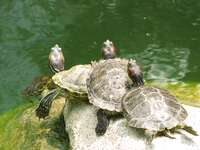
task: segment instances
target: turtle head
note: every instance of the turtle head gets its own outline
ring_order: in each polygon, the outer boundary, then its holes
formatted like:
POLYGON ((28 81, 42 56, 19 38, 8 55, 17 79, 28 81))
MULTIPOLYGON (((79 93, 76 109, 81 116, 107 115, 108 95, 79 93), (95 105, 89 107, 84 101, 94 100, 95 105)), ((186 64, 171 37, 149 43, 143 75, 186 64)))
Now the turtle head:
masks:
POLYGON ((116 57, 116 49, 112 41, 106 40, 103 44, 102 51, 102 55, 104 59, 112 59, 116 57))
POLYGON ((130 59, 128 63, 127 68, 128 75, 133 82, 134 86, 140 86, 144 85, 143 74, 141 70, 139 65, 137 65, 136 60, 134 60, 130 59))
POLYGON ((57 43, 55 46, 51 48, 51 51, 49 55, 49 64, 50 68, 53 73, 56 73, 61 71, 64 70, 64 57, 62 51, 62 50, 58 45, 57 43))

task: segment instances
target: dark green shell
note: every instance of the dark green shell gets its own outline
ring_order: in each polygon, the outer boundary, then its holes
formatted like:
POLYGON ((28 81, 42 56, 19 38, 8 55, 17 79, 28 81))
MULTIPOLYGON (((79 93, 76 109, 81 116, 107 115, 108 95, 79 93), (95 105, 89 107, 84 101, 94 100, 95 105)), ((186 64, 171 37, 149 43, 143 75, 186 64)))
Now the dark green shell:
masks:
POLYGON ((133 89, 126 93, 124 97, 123 96, 122 104, 124 111, 125 116, 127 119, 130 126, 138 128, 142 128, 156 131, 160 131, 166 128, 170 129, 180 124, 184 121, 187 116, 187 113, 185 109, 177 102, 176 98, 167 91, 159 88, 146 86, 143 86, 136 89, 133 89))

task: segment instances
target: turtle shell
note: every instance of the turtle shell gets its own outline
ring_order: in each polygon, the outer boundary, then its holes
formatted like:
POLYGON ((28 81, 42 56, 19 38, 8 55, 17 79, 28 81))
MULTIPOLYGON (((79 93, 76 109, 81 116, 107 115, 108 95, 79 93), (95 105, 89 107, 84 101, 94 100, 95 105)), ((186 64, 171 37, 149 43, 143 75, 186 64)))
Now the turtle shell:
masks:
POLYGON ((142 128, 151 130, 156 131, 160 131, 166 128, 169 129, 175 127, 180 124, 185 120, 187 116, 186 110, 177 102, 176 97, 172 95, 166 90, 155 87, 143 86, 136 89, 133 89, 126 93, 123 98, 122 103, 122 108, 123 106, 125 116, 128 121, 128 123, 131 127, 142 128))
POLYGON ((122 111, 121 102, 123 96, 127 91, 127 85, 133 84, 132 83, 132 82, 129 78, 127 72, 127 68, 128 60, 124 59, 116 58, 115 59, 101 60, 98 62, 94 62, 92 63, 92 67, 90 75, 87 81, 88 94, 89 102, 96 106, 102 108, 100 109, 105 109, 109 111, 117 112, 121 112, 122 111))
POLYGON ((62 88, 67 90, 72 93, 83 94, 87 93, 86 80, 88 78, 90 70, 91 70, 91 65, 78 65, 74 66, 68 70, 62 71, 58 73, 55 74, 52 78, 55 84, 62 88))

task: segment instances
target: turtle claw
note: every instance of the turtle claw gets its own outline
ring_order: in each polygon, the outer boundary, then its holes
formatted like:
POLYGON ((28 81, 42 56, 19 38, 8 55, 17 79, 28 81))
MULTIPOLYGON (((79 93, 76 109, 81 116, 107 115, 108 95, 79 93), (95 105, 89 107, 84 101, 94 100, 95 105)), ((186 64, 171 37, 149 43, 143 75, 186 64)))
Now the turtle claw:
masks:
POLYGON ((101 136, 105 134, 106 130, 107 127, 103 124, 97 124, 96 129, 95 127, 95 131, 97 135, 97 136, 101 136))
POLYGON ((135 83, 138 85, 136 86, 140 86, 144 85, 143 76, 141 75, 137 75, 135 78, 135 83))
POLYGON ((49 115, 50 108, 45 107, 41 105, 39 105, 36 109, 35 111, 36 115, 39 119, 42 118, 43 119, 47 116, 49 115))

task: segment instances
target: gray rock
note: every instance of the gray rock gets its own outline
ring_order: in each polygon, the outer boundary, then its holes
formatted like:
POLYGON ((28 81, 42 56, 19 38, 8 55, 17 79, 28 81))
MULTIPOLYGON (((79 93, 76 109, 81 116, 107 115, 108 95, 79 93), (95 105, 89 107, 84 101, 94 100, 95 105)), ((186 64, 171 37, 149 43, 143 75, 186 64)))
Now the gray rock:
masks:
MULTIPOLYGON (((96 115, 95 116, 97 110, 94 106, 90 105, 86 102, 74 101, 68 101, 64 110, 64 114, 66 127, 66 131, 68 132, 70 141, 71 149, 74 150, 162 150, 170 150, 174 149, 187 150, 200 150, 200 136, 194 136, 189 134, 184 131, 180 130, 180 132, 178 135, 177 133, 173 135, 177 139, 170 139, 166 137, 158 137, 154 139, 151 145, 147 145, 145 141, 145 137, 143 132, 137 129, 128 127, 125 119, 121 118, 116 119, 111 121, 107 131, 104 136, 97 137, 95 133, 95 127, 97 122, 96 115)), ((183 105, 187 110, 189 115, 185 123, 192 126, 196 130, 200 133, 200 108, 197 108, 190 106, 183 105)))

